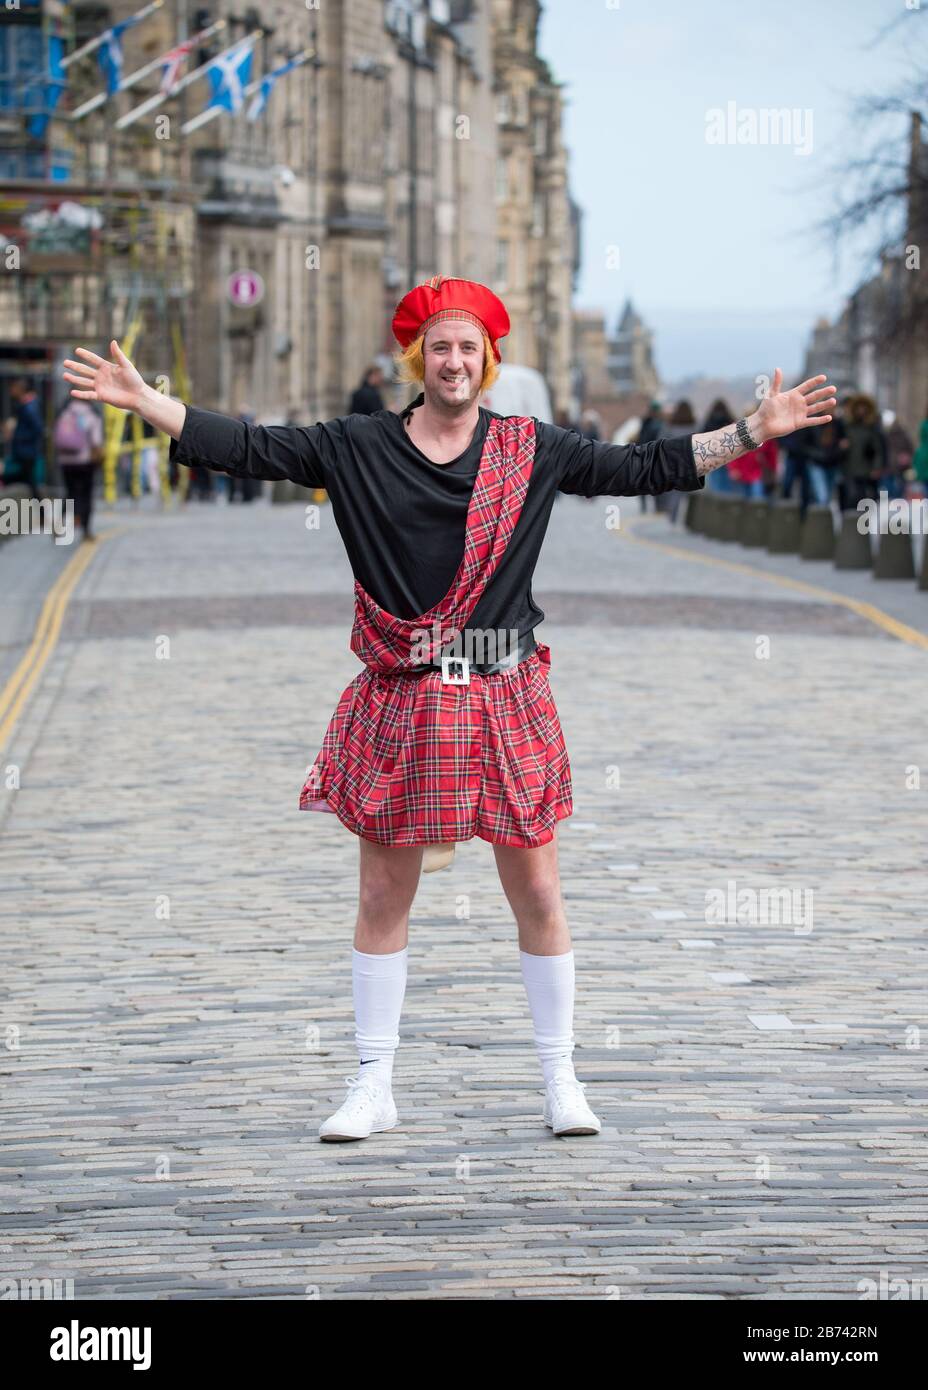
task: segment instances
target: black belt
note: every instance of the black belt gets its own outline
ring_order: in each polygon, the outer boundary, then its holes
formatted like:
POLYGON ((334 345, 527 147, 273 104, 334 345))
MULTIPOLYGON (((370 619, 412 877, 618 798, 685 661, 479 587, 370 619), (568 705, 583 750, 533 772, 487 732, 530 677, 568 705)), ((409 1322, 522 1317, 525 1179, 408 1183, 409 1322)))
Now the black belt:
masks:
MULTIPOLYGON (((469 662, 469 671, 484 675, 512 669, 535 650, 536 644, 533 631, 529 630, 524 635, 520 634, 517 648, 514 657, 512 653, 498 661, 487 663, 469 662)), ((433 662, 408 668, 402 674, 421 675, 429 671, 442 670, 440 658, 433 662)))

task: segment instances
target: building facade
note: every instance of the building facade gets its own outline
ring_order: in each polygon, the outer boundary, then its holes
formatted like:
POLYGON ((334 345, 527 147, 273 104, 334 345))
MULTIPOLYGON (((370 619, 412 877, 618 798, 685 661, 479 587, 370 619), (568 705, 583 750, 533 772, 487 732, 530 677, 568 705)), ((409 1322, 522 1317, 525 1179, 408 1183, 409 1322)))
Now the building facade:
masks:
POLYGON ((555 413, 568 410, 573 396, 571 303, 580 260, 579 213, 569 194, 566 150, 563 139, 563 95, 547 64, 537 54, 537 38, 541 7, 537 0, 492 0, 495 108, 497 128, 495 195, 495 263, 490 284, 505 300, 512 324, 505 354, 511 361, 538 369, 546 379, 555 413))
POLYGON ((872 395, 881 411, 891 411, 914 440, 922 420, 928 417, 928 292, 920 260, 928 245, 928 148, 923 141, 921 116, 911 114, 904 241, 902 247, 881 254, 878 272, 855 290, 833 322, 824 317, 815 324, 805 356, 804 376, 825 371, 842 397, 857 391, 872 395))
POLYGON ((615 333, 609 341, 608 367, 614 388, 619 394, 643 393, 653 397, 660 393, 660 381, 653 359, 653 334, 635 310, 629 298, 621 312, 615 333))
MULTIPOLYGON (((263 421, 325 419, 343 413, 365 367, 397 350, 389 326, 396 303, 409 287, 437 273, 477 279, 501 294, 513 319, 503 358, 542 371, 555 405, 567 405, 571 381, 571 300, 578 255, 578 212, 568 193, 561 91, 537 53, 538 4, 511 0, 269 0, 259 7, 166 0, 164 6, 122 36, 123 75, 151 67, 141 80, 74 118, 105 86, 95 53, 79 58, 68 67, 67 88, 41 139, 28 134, 0 90, 0 224, 6 241, 23 242, 29 277, 30 234, 22 218, 72 202, 101 224, 85 235, 86 260, 64 263, 54 296, 57 317, 24 313, 40 289, 0 288, 0 357, 14 357, 25 346, 59 396, 58 365, 80 341, 99 349, 135 326, 134 358, 148 380, 182 381, 177 350, 180 342, 192 401, 233 414, 247 406, 263 421), (206 118, 210 89, 205 75, 159 95, 160 57, 181 39, 202 36, 180 72, 188 75, 240 40, 255 40, 242 109, 206 118), (262 76, 298 54, 301 63, 277 81, 259 118, 248 120, 251 91, 262 76)), ((138 0, 61 6, 61 0, 44 0, 30 19, 44 25, 57 5, 67 54, 139 9, 138 0)))

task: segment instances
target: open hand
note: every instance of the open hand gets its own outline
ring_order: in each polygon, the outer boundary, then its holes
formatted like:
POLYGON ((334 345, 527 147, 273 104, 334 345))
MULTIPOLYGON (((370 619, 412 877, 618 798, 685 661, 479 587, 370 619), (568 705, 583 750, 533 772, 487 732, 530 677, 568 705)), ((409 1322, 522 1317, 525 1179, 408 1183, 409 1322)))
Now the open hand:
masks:
POLYGON ((77 398, 98 401, 128 410, 134 409, 145 386, 145 381, 114 339, 109 345, 114 362, 109 362, 87 348, 79 347, 74 351, 87 360, 78 362, 66 358, 63 366, 74 370, 61 373, 65 379, 76 383, 84 389, 71 389, 70 396, 77 398))
POLYGON ((826 375, 815 376, 786 392, 781 391, 782 371, 776 368, 769 393, 759 402, 757 418, 767 438, 777 438, 808 426, 821 425, 830 422, 833 417, 829 412, 837 405, 834 385, 820 386, 827 380, 826 375))

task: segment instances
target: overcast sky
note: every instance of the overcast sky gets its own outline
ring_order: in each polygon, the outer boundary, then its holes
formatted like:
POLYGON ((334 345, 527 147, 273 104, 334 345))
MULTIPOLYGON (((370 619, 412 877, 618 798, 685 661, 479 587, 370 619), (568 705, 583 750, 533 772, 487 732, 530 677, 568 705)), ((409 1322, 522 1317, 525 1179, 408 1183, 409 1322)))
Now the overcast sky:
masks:
MULTIPOLYGON (((571 192, 583 210, 583 261, 577 296, 577 307, 604 309, 610 331, 627 294, 656 333, 657 368, 668 381, 690 373, 713 375, 799 370, 809 331, 819 314, 832 315, 868 270, 859 250, 835 267, 832 246, 807 228, 827 211, 835 193, 834 164, 854 152, 851 101, 857 93, 895 90, 913 75, 912 50, 926 51, 928 0, 907 14, 904 0, 616 0, 545 0, 539 46, 565 90, 571 192), (736 113, 785 108, 798 114, 791 143, 708 143, 706 113, 715 107, 727 112, 732 101, 736 113), (901 12, 897 28, 876 44, 876 35, 901 12)), ((896 116, 892 130, 907 139, 907 122, 896 116)))

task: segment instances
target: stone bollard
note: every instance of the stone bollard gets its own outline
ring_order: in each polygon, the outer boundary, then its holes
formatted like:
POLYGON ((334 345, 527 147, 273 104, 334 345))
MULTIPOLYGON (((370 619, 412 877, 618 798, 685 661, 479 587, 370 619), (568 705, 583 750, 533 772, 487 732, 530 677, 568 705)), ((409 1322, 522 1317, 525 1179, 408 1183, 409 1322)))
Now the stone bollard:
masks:
POLYGON ((835 546, 834 521, 831 507, 827 505, 810 505, 801 524, 799 552, 801 558, 805 560, 834 560, 835 546))
POLYGON ((767 547, 768 553, 797 553, 799 549, 800 533, 800 502, 789 499, 778 499, 770 505, 767 547))
POLYGON ((699 514, 702 534, 708 538, 714 538, 717 530, 718 502, 718 493, 706 491, 702 494, 699 514))
POLYGON ((744 499, 739 496, 723 495, 721 499, 722 503, 719 515, 718 532, 718 539, 725 542, 735 542, 738 538, 740 531, 740 521, 744 499))
POLYGON ((873 578, 878 579, 898 579, 911 580, 915 578, 915 571, 911 537, 908 533, 888 533, 879 536, 877 556, 874 565, 873 578))
POLYGON ((856 510, 843 510, 840 530, 836 542, 834 564, 836 569, 870 569, 873 563, 871 546, 869 534, 860 532, 858 528, 860 513, 856 510))
POLYGON ((926 536, 923 542, 922 559, 920 574, 917 586, 919 590, 928 591, 928 536, 926 536))
POLYGON ((704 490, 700 490, 687 494, 685 520, 685 528, 696 533, 701 533, 704 528, 703 520, 705 513, 703 509, 704 497, 704 490))
POLYGON ((767 499, 751 498, 745 499, 740 515, 740 530, 738 539, 743 547, 766 547, 768 539, 769 519, 769 503, 767 499))

